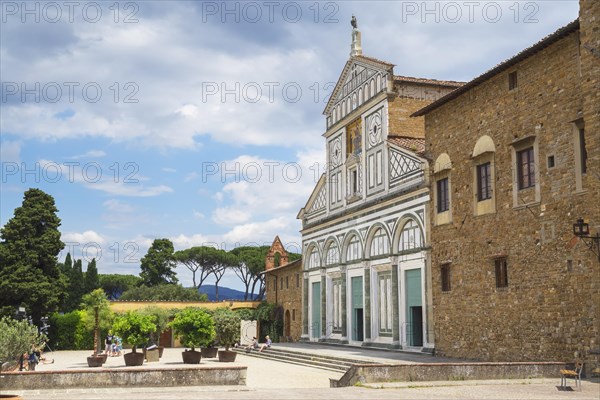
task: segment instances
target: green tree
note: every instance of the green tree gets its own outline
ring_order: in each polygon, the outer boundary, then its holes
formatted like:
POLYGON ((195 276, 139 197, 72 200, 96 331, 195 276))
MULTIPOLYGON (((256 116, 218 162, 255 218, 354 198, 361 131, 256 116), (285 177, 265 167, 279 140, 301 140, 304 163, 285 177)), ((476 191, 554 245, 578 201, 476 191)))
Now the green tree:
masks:
POLYGON ((215 328, 213 318, 205 310, 198 308, 186 308, 177 313, 173 321, 169 324, 173 329, 176 338, 181 338, 181 342, 185 347, 190 347, 193 352, 196 347, 206 347, 210 346, 215 338, 215 328))
POLYGON ((85 286, 85 277, 82 268, 82 259, 76 259, 68 277, 68 292, 64 304, 63 311, 68 312, 78 309, 81 303, 83 295, 86 293, 85 286))
POLYGON ((8 363, 9 369, 15 367, 17 361, 21 355, 30 350, 32 343, 38 348, 42 349, 47 339, 45 335, 38 333, 37 326, 29 324, 26 320, 19 321, 3 316, 0 320, 0 371, 4 363, 8 363))
POLYGON ((208 300, 207 295, 199 293, 196 288, 185 288, 181 285, 167 284, 164 284, 150 287, 146 286, 133 287, 122 294, 119 300, 128 301, 195 301, 202 302, 208 300))
POLYGON ((126 314, 117 316, 113 324, 112 330, 116 335, 121 337, 124 341, 132 346, 132 352, 135 353, 137 347, 143 345, 148 341, 149 335, 156 331, 156 324, 154 316, 133 311, 128 311, 126 314))
POLYGON ((217 249, 209 246, 199 246, 179 251, 175 253, 175 258, 177 262, 182 264, 188 268, 192 273, 192 277, 193 283, 196 288, 200 288, 207 277, 208 278, 213 272, 213 267, 218 259, 217 254, 217 249))
POLYGON ((177 266, 174 258, 174 247, 172 242, 168 239, 155 239, 152 244, 147 253, 141 260, 141 271, 140 276, 144 285, 151 286, 155 286, 161 284, 170 284, 178 282, 174 268, 177 266))
POLYGON ((241 322, 240 316, 236 313, 228 308, 219 308, 214 310, 213 317, 215 325, 216 337, 216 341, 227 350, 237 342, 240 340, 241 322))
POLYGON ((134 275, 112 274, 99 274, 99 285, 106 293, 109 299, 114 300, 119 299, 123 293, 132 288, 139 286, 142 279, 134 275))
POLYGON ((98 271, 96 265, 96 261, 94 257, 91 262, 88 263, 87 269, 85 275, 85 293, 89 293, 96 289, 100 287, 98 275, 98 271))
POLYGON ((160 346, 160 337, 162 333, 166 330, 168 326, 171 313, 167 309, 156 306, 149 306, 144 308, 139 311, 142 314, 149 315, 153 316, 156 326, 156 331, 152 334, 150 336, 151 341, 158 346, 160 346))
POLYGON ((100 317, 102 312, 106 312, 109 308, 109 303, 107 299, 106 295, 102 289, 96 289, 89 293, 83 296, 83 306, 93 315, 94 333, 94 355, 99 354, 99 350, 98 345, 100 341, 100 317))
POLYGON ((16 308, 22 305, 37 323, 42 316, 57 310, 65 293, 64 282, 61 277, 57 262, 58 253, 65 247, 58 229, 61 223, 57 215, 57 210, 53 197, 38 189, 30 189, 25 192, 22 205, 15 209, 13 216, 0 230, 0 315, 14 315, 16 308))
POLYGON ((67 279, 70 274, 73 267, 72 258, 70 253, 67 253, 64 263, 59 264, 60 266, 61 272, 67 277, 67 279))
POLYGON ((238 276, 245 286, 245 301, 250 295, 250 298, 255 291, 257 283, 259 287, 259 294, 255 297, 261 301, 264 296, 264 274, 260 274, 264 271, 266 257, 269 247, 265 246, 255 247, 257 246, 240 246, 230 251, 237 257, 238 262, 231 268, 237 276, 238 276))

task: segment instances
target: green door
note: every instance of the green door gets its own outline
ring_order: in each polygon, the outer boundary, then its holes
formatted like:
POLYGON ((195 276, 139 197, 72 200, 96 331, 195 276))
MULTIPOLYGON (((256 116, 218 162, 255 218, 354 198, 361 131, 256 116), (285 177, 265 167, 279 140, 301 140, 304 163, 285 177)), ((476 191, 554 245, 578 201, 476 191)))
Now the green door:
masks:
POLYGON ((418 347, 423 345, 423 325, 422 310, 421 269, 413 269, 405 271, 406 299, 406 341, 409 346, 416 346, 418 347))
POLYGON ((311 331, 311 335, 313 339, 318 339, 321 335, 321 282, 316 282, 312 284, 312 302, 311 325, 310 327, 311 331))
POLYGON ((351 278, 351 305, 352 313, 351 317, 352 321, 351 326, 352 330, 351 337, 353 341, 364 341, 363 308, 363 278, 360 276, 351 278))

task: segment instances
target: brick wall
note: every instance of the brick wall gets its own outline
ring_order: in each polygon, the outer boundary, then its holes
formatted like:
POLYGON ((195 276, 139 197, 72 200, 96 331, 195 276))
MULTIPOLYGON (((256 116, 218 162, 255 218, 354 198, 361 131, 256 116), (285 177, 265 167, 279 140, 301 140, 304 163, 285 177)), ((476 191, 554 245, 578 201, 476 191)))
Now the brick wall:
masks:
POLYGON ((290 336, 291 340, 298 341, 302 333, 301 317, 302 313, 302 276, 301 261, 276 269, 266 273, 266 300, 270 303, 281 305, 284 310, 284 332, 283 336, 290 336), (286 321, 289 321, 289 332, 286 332, 286 321), (275 289, 275 280, 277 286, 275 289))
MULTIPOLYGON (((600 347, 600 261, 572 234, 572 225, 579 216, 588 218, 593 229, 600 227, 600 199, 598 107, 598 75, 598 58, 580 55, 579 33, 573 33, 507 70, 493 77, 425 116, 427 152, 434 161, 444 151, 450 156, 452 167, 450 171, 452 219, 450 223, 431 227, 432 275, 436 353, 440 355, 493 361, 572 360, 575 352, 585 356, 588 350, 600 347), (476 142, 483 134, 491 137, 495 143, 493 191, 496 205, 496 212, 474 216, 474 163, 471 157, 476 142), (515 191, 514 143, 529 136, 534 137, 537 144, 536 167, 540 181, 537 189, 515 191), (589 171, 583 178, 583 190, 576 190, 574 122, 583 116, 585 120, 589 171), (508 268, 508 287, 496 288, 494 257, 506 256, 508 268), (440 267, 442 263, 450 263, 451 291, 442 292, 440 267), (508 74, 511 70, 518 72, 518 89, 508 91, 508 74), (556 166, 548 168, 548 158, 553 154, 556 166)), ((594 38, 598 35, 598 5, 587 3, 596 17, 594 38)))

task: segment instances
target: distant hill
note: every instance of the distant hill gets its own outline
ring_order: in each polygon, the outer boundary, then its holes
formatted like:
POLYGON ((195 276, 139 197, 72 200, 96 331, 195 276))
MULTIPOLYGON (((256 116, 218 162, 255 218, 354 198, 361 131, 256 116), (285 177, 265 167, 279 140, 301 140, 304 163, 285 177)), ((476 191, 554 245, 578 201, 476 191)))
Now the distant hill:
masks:
MULTIPOLYGON (((237 290, 219 286, 219 301, 226 300, 244 300, 245 293, 237 290)), ((209 301, 216 301, 215 289, 215 285, 203 285, 199 288, 199 292, 207 294, 209 301)))

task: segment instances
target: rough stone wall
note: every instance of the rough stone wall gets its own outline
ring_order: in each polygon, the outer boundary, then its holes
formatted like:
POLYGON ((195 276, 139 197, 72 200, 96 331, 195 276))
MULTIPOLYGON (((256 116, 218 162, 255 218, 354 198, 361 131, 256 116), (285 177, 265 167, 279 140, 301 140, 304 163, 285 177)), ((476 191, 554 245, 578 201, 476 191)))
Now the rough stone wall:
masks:
POLYGON ((265 265, 265 271, 276 267, 282 266, 288 263, 288 255, 285 249, 278 236, 277 236, 274 241, 267 254, 265 265), (279 265, 275 265, 275 254, 278 253, 280 258, 279 259, 279 265))
MULTIPOLYGON (((267 272, 266 277, 266 298, 267 302, 277 304, 282 306, 284 310, 284 323, 286 316, 289 311, 290 337, 292 341, 298 341, 302 333, 302 279, 302 264, 299 262, 292 265, 275 270, 271 273, 267 272), (277 279, 277 288, 273 285, 277 279)), ((285 331, 284 327, 284 336, 286 336, 285 331)))
MULTIPOLYGON (((572 360, 576 353, 585 357, 588 350, 600 347, 600 263, 595 255, 573 235, 572 227, 579 216, 589 219, 593 232, 600 228, 600 188, 598 110, 598 75, 598 58, 580 56, 579 33, 573 33, 428 114, 425 119, 427 153, 434 160, 445 151, 453 162, 450 174, 452 222, 431 228, 432 275, 436 354, 489 361, 572 360), (537 138, 538 148, 535 167, 539 170, 539 202, 526 206, 513 206, 513 141, 533 135, 537 138), (491 136, 495 145, 495 178, 493 190, 496 202, 496 212, 474 217, 473 161, 471 157, 476 141, 483 135, 491 136), (574 130, 572 122, 581 117, 585 116, 588 172, 583 179, 583 191, 576 191, 574 130), (508 264, 508 288, 496 288, 494 257, 500 254, 506 255, 508 264), (440 266, 451 262, 451 291, 442 292, 440 266), (518 89, 508 91, 508 72, 518 71, 518 89), (555 167, 548 169, 547 158, 550 154, 555 156, 555 167)), ((598 33, 598 2, 589 2, 590 13, 595 15, 595 38, 598 33)), ((535 201, 535 196, 528 195, 526 190, 525 197, 535 201)))

